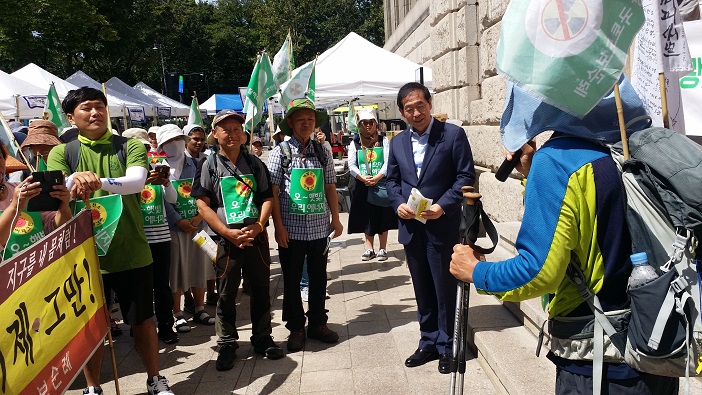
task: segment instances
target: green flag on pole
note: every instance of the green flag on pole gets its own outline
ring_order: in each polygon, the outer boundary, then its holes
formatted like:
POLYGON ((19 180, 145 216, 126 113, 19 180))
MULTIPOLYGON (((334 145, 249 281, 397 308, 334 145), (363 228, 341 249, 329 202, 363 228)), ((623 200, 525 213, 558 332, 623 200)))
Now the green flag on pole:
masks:
POLYGON ((349 132, 352 133, 358 133, 358 127, 356 122, 354 104, 353 106, 353 101, 350 101, 349 104, 348 116, 347 121, 347 127, 349 132))
POLYGON ((290 32, 288 34, 281 48, 274 57, 272 65, 272 68, 277 87, 279 86, 289 79, 294 67, 292 44, 290 32))
POLYGON ((246 99, 244 105, 244 110, 246 113, 246 118, 244 128, 246 130, 251 131, 255 125, 259 123, 262 117, 264 105, 267 99, 275 94, 277 89, 273 75, 271 63, 267 53, 263 52, 259 58, 254 68, 246 93, 246 99))
POLYGON ((190 108, 188 118, 188 125, 195 124, 195 125, 204 126, 201 113, 196 99, 197 98, 193 97, 190 108))
MULTIPOLYGON (((98 256, 106 256, 115 233, 123 210, 123 204, 121 195, 113 194, 90 199, 90 207, 95 235, 95 241, 98 252, 98 256)), ((75 204, 74 215, 82 209, 86 207, 85 201, 79 200, 75 204)))
POLYGON ((629 0, 512 0, 509 5, 502 21, 501 35, 497 50, 497 67, 499 71, 524 89, 550 104, 581 118, 586 114, 610 91, 621 74, 631 42, 644 21, 644 13, 640 2, 629 0))
POLYGON ((291 101, 295 99, 308 98, 314 102, 315 98, 315 80, 314 73, 316 62, 316 60, 309 62, 300 68, 281 90, 281 104, 286 108, 291 101))
POLYGON ((3 115, 0 112, 0 140, 4 143, 7 148, 10 155, 17 158, 20 152, 20 147, 13 134, 10 127, 7 122, 3 115))
POLYGON ((49 89, 44 109, 44 118, 53 122, 58 128, 59 136, 64 129, 71 126, 71 125, 61 107, 61 103, 54 85, 52 82, 49 89))

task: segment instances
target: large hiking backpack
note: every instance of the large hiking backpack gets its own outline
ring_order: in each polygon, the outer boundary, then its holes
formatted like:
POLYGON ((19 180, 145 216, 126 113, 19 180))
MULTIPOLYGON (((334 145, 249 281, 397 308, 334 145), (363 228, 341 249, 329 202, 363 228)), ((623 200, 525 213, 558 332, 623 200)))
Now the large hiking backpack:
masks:
MULTIPOLYGON (((681 134, 662 128, 649 128, 632 134, 628 140, 631 158, 625 162, 619 145, 612 147, 612 156, 622 171, 622 179, 627 201, 627 225, 631 235, 633 252, 646 252, 650 263, 660 275, 656 280, 628 291, 631 303, 630 309, 604 313, 596 296, 588 287, 576 261, 570 263, 567 274, 593 312, 590 329, 592 349, 594 392, 599 395, 603 362, 624 362, 638 371, 667 377, 686 377, 684 393, 689 393, 689 376, 702 375, 702 335, 700 277, 698 264, 701 250, 698 240, 702 237, 702 147, 681 134)), ((552 331, 552 341, 558 342, 571 336, 560 336, 552 331)))

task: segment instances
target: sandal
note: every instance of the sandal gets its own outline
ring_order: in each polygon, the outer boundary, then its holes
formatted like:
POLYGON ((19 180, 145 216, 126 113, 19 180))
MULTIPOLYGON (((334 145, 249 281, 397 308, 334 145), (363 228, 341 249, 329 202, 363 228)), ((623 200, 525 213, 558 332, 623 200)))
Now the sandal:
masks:
POLYGON ((177 332, 182 333, 186 333, 191 331, 191 327, 188 325, 186 320, 182 317, 177 317, 175 323, 175 328, 177 332))
POLYGON ((206 325, 214 325, 215 323, 215 318, 209 315, 205 310, 200 310, 202 311, 197 312, 193 318, 196 322, 206 325))

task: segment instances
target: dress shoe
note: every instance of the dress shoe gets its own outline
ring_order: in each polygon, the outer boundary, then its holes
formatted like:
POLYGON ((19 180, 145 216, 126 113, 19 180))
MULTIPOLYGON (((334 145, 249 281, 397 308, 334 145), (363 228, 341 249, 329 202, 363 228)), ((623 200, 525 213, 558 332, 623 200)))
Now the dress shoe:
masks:
POLYGON ((410 367, 417 367, 439 358, 438 352, 434 351, 428 351, 417 349, 414 354, 407 358, 405 362, 405 366, 410 367))
POLYGON ((438 369, 439 373, 443 374, 447 374, 451 373, 451 367, 452 355, 447 353, 445 354, 441 354, 440 358, 439 359, 438 369))
POLYGON ((327 325, 321 325, 317 326, 308 326, 307 335, 308 338, 315 339, 325 343, 335 343, 339 340, 339 335, 334 331, 328 328, 327 325))
POLYGON ((306 330, 302 329, 291 331, 289 337, 288 336, 287 348, 289 352, 296 352, 302 350, 304 347, 306 339, 305 331, 306 330))

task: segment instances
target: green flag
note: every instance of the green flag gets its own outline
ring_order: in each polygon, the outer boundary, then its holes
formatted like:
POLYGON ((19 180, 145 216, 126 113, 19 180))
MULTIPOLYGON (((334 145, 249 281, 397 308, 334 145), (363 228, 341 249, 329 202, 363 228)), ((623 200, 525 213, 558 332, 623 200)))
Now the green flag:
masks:
POLYGON ((44 235, 43 221, 40 212, 29 212, 21 211, 18 216, 14 227, 9 237, 6 247, 3 252, 3 260, 9 259, 16 254, 38 242, 44 235))
POLYGON ((354 104, 353 106, 353 101, 349 101, 349 105, 347 123, 347 128, 350 133, 357 133, 359 132, 358 127, 356 122, 354 104))
POLYGON ((10 127, 7 122, 3 115, 0 112, 0 140, 4 143, 7 148, 10 155, 16 158, 18 157, 20 151, 20 147, 13 134, 10 127))
POLYGON ((274 57, 272 65, 272 69, 277 86, 279 86, 289 79, 294 68, 293 54, 291 36, 289 32, 281 48, 274 57))
MULTIPOLYGON (((123 210, 123 205, 121 195, 113 194, 104 196, 92 198, 90 200, 90 206, 96 243, 98 252, 98 256, 106 256, 115 233, 123 210)), ((78 200, 75 204, 75 208, 74 215, 87 206, 84 201, 78 200)))
POLYGON ((267 53, 264 52, 259 58, 254 68, 246 93, 246 100, 244 104, 244 111, 246 112, 245 129, 251 131, 255 125, 259 123, 262 117, 264 105, 267 99, 275 94, 277 89, 273 75, 271 63, 267 53))
POLYGON ((640 2, 629 0, 512 0, 509 5, 502 21, 501 35, 497 50, 497 69, 526 90, 552 105, 581 118, 586 114, 610 91, 621 74, 631 42, 644 21, 644 13, 640 2))
POLYGON ((61 103, 54 85, 52 82, 49 89, 44 109, 44 118, 53 122, 58 128, 59 135, 62 133, 63 129, 71 126, 71 125, 61 107, 61 103))
POLYGON ((36 171, 38 172, 47 171, 47 165, 46 163, 41 156, 38 156, 37 158, 37 162, 36 171))
POLYGON ((188 118, 188 125, 195 124, 195 125, 204 126, 200 110, 199 109, 196 97, 193 97, 190 108, 188 118))
POLYGON ((286 108, 291 101, 295 99, 308 98, 314 102, 315 98, 315 80, 314 73, 316 62, 316 60, 309 62, 300 68, 288 82, 286 86, 282 89, 281 96, 281 104, 286 108))

